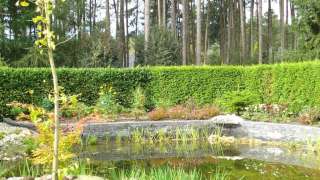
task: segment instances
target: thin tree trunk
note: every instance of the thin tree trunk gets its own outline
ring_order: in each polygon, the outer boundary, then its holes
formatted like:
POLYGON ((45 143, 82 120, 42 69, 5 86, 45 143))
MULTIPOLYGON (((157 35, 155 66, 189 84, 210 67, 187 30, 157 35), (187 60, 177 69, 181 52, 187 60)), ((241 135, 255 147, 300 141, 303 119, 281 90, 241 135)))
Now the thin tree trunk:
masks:
POLYGON ((285 49, 288 49, 288 43, 289 37, 288 24, 289 10, 289 5, 288 7, 289 1, 290 0, 286 0, 286 13, 285 28, 285 49))
MULTIPOLYGON (((188 23, 191 22, 193 23, 189 24, 190 25, 188 29, 189 30, 188 32, 189 34, 191 30, 191 37, 187 39, 189 40, 188 42, 191 46, 191 54, 192 55, 188 54, 191 58, 192 56, 191 61, 192 61, 191 64, 196 64, 195 60, 196 52, 196 27, 194 21, 196 20, 196 16, 195 18, 194 13, 189 13, 190 22, 188 19, 188 23)), ((190 5, 188 11, 189 12, 193 12, 193 10, 195 6, 195 5, 192 0, 190 3, 190 5)), ((188 46, 188 49, 190 49, 190 46, 188 46)))
POLYGON ((172 23, 171 24, 171 29, 174 35, 176 36, 177 21, 176 20, 176 0, 171 0, 172 5, 171 14, 172 23))
POLYGON ((118 8, 118 0, 113 0, 114 12, 115 12, 116 24, 115 30, 116 34, 116 40, 118 38, 119 34, 118 32, 119 28, 119 23, 118 8))
POLYGON ((209 16, 210 4, 210 0, 208 0, 207 3, 207 11, 205 25, 205 34, 204 38, 205 36, 204 45, 204 64, 207 64, 208 57, 207 53, 208 49, 208 32, 209 16))
POLYGON ((146 54, 148 53, 146 53, 148 49, 149 38, 150 32, 150 0, 145 0, 144 5, 144 14, 145 18, 144 27, 144 38, 145 42, 144 42, 145 58, 145 62, 148 62, 147 56, 146 54))
POLYGON ((106 33, 109 37, 110 35, 110 13, 109 4, 109 0, 106 0, 106 33))
POLYGON ((232 0, 229 0, 228 3, 227 22, 228 20, 227 25, 228 23, 227 30, 227 42, 226 57, 226 64, 229 64, 230 62, 230 58, 231 42, 231 27, 232 21, 231 23, 232 16, 231 1, 232 0))
POLYGON ((284 0, 279 0, 280 8, 279 6, 280 10, 280 57, 281 61, 282 61, 284 49, 285 43, 285 37, 284 22, 284 0))
POLYGON ((197 19, 196 24, 197 22, 196 29, 196 65, 200 65, 201 63, 201 0, 195 0, 197 1, 196 10, 196 17, 197 15, 196 21, 197 19))
POLYGON ((95 31, 96 23, 96 13, 97 5, 96 0, 92 1, 94 2, 93 7, 93 28, 95 31))
POLYGON ((272 33, 272 9, 271 0, 268 0, 268 57, 269 63, 270 65, 273 61, 273 50, 272 33))
POLYGON ((125 0, 125 13, 126 11, 125 16, 126 16, 125 21, 125 32, 126 30, 125 37, 125 63, 126 61, 125 66, 128 67, 129 67, 129 29, 128 31, 129 26, 128 22, 129 18, 128 15, 129 17, 128 8, 128 0, 125 0))
POLYGON ((245 59, 246 50, 245 41, 246 41, 245 34, 245 13, 243 0, 239 0, 240 12, 240 23, 241 29, 240 27, 241 32, 240 45, 241 51, 240 60, 240 64, 242 64, 245 59))
POLYGON ((183 18, 182 22, 183 26, 182 31, 182 61, 183 65, 185 65, 187 64, 188 56, 187 58, 188 50, 188 0, 182 0, 182 14, 183 18))
POLYGON ((263 29, 262 24, 262 0, 259 0, 259 5, 258 3, 259 10, 258 8, 259 16, 259 64, 260 64, 264 63, 262 62, 263 58, 263 34, 262 34, 263 32, 262 27, 263 29))
MULTIPOLYGON (((58 80, 53 55, 53 49, 52 44, 55 42, 52 42, 52 37, 48 37, 47 39, 48 49, 48 56, 52 74, 54 91, 54 131, 53 154, 52 175, 52 179, 54 180, 58 180, 59 158, 59 125, 60 127, 59 118, 59 97, 58 80)), ((46 31, 51 32, 51 16, 48 12, 45 12, 45 14, 47 22, 47 26, 46 31)), ((49 4, 45 2, 45 11, 49 10, 49 4)))
POLYGON ((162 11, 163 9, 162 15, 163 27, 166 28, 166 0, 163 0, 163 4, 162 11))
POLYGON ((158 7, 157 12, 158 10, 158 26, 161 27, 162 23, 162 18, 161 20, 162 15, 161 6, 161 0, 156 1, 158 2, 157 6, 158 5, 157 9, 158 7))
POLYGON ((110 17, 109 4, 109 0, 106 0, 106 39, 107 37, 106 42, 106 51, 105 53, 106 55, 110 53, 110 36, 111 38, 110 29, 110 17))
POLYGON ((119 14, 120 18, 120 25, 119 34, 120 32, 119 41, 119 60, 123 62, 122 63, 123 67, 125 67, 125 38, 124 21, 124 0, 120 0, 120 16, 119 14))
MULTIPOLYGON (((135 24, 135 35, 137 38, 138 34, 138 26, 139 12, 139 0, 137 0, 136 13, 136 17, 135 21, 136 19, 135 24)), ((134 53, 135 51, 134 57, 134 61, 132 63, 132 67, 134 67, 135 62, 137 58, 137 51, 135 47, 134 49, 134 53)))
POLYGON ((89 0, 89 18, 88 16, 89 20, 89 30, 91 36, 92 34, 92 0, 89 0))
MULTIPOLYGON (((294 25, 295 23, 296 18, 295 15, 295 8, 293 3, 289 4, 291 5, 291 24, 294 25)), ((292 33, 292 47, 295 51, 297 48, 297 35, 295 31, 292 33)))

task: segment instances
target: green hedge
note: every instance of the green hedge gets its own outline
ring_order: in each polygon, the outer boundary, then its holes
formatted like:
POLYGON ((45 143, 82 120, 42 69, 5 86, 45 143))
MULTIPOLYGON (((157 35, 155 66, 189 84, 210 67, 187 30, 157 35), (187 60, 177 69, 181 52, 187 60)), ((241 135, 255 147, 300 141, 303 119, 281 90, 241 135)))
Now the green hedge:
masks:
MULTIPOLYGON (((172 104, 183 103, 189 99, 193 99, 200 104, 211 103, 216 98, 221 96, 225 93, 231 91, 247 89, 256 94, 260 97, 260 102, 288 104, 293 111, 297 111, 306 106, 320 106, 320 62, 307 62, 302 63, 250 66, 246 67, 236 66, 211 66, 195 67, 191 66, 185 67, 158 67, 146 68, 124 69, 101 68, 95 69, 76 69, 64 68, 58 70, 58 74, 60 86, 64 87, 67 94, 81 94, 80 100, 88 104, 93 104, 98 97, 99 86, 106 84, 111 84, 116 89, 120 103, 126 106, 130 106, 132 97, 132 91, 138 86, 142 86, 146 91, 149 106, 153 106, 163 101, 172 104)), ((5 105, 14 100, 27 103, 40 103, 48 94, 52 90, 50 69, 22 68, 0 68, 0 114, 8 114, 8 109, 5 105)))

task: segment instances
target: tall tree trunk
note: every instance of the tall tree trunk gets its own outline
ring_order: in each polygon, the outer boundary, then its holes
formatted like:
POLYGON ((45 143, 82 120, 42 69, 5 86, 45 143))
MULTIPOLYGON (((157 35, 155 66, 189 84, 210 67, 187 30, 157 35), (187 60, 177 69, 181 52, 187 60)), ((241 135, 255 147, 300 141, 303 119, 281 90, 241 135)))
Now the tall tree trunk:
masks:
POLYGON ((166 28, 166 0, 163 0, 163 4, 162 11, 163 9, 162 16, 162 22, 163 20, 162 24, 163 22, 163 27, 166 28))
POLYGON ((106 0, 106 4, 105 2, 106 8, 106 39, 107 37, 106 41, 106 45, 105 52, 106 55, 110 53, 110 43, 111 45, 110 40, 111 36, 110 31, 110 15, 109 4, 109 0, 106 0))
POLYGON ((158 2, 157 6, 158 10, 157 8, 158 14, 158 26, 161 27, 162 23, 162 18, 161 20, 162 16, 161 5, 161 0, 156 1, 158 2))
POLYGON ((240 64, 242 64, 245 59, 246 49, 246 44, 245 46, 246 42, 244 41, 246 41, 245 34, 245 12, 243 0, 239 0, 240 12, 240 23, 241 29, 240 27, 241 32, 240 45, 241 51, 240 55, 241 53, 240 60, 240 64))
POLYGON ((207 54, 208 48, 208 34, 209 18, 210 2, 210 0, 208 0, 207 3, 207 11, 205 25, 205 33, 204 38, 205 36, 204 45, 204 64, 207 64, 208 58, 208 52, 207 54))
POLYGON ((231 32, 232 26, 231 28, 232 24, 232 5, 231 7, 232 0, 228 0, 228 4, 227 21, 227 40, 226 57, 226 64, 230 64, 230 59, 231 53, 230 55, 231 47, 231 32))
POLYGON ((196 23, 196 65, 200 65, 201 63, 201 20, 202 22, 201 17, 201 0, 196 0, 197 3, 196 8, 196 16, 197 16, 196 21, 197 25, 196 23))
POLYGON ((280 16, 280 58, 282 62, 282 60, 284 51, 285 41, 285 36, 284 21, 284 0, 279 0, 280 16))
POLYGON ((92 34, 92 28, 93 30, 92 25, 92 8, 93 10, 92 5, 92 1, 94 0, 89 0, 89 18, 88 16, 89 20, 89 31, 91 36, 92 34))
POLYGON ((176 36, 177 21, 176 20, 176 0, 171 0, 171 6, 172 4, 171 13, 171 17, 172 21, 171 25, 171 29, 174 35, 176 36))
POLYGON ((96 0, 94 0, 93 3, 94 3, 93 6, 93 28, 95 31, 96 25, 96 18, 97 4, 96 0))
POLYGON ((288 49, 288 45, 289 35, 288 26, 289 12, 289 0, 286 0, 286 13, 285 28, 285 49, 288 49))
POLYGON ((125 32, 126 30, 125 35, 125 63, 126 61, 125 66, 128 67, 129 67, 129 29, 128 31, 129 26, 128 22, 129 18, 128 7, 128 0, 125 0, 125 13, 126 11, 125 15, 126 19, 125 17, 125 32))
POLYGON ((187 64, 188 56, 187 58, 188 52, 188 0, 182 0, 182 17, 183 15, 182 24, 183 28, 182 29, 182 61, 183 65, 185 65, 187 64))
POLYGON ((258 8, 259 16, 259 64, 260 64, 264 63, 262 62, 263 58, 263 31, 262 27, 263 29, 262 24, 262 0, 259 0, 259 5, 258 3, 259 10, 258 8))
POLYGON ((122 63, 123 67, 125 67, 125 38, 124 21, 124 0, 120 0, 120 12, 119 16, 120 20, 119 39, 118 44, 119 42, 119 60, 123 62, 122 63))
POLYGON ((268 0, 268 57, 269 63, 270 65, 273 61, 273 50, 272 33, 272 7, 271 0, 268 0))
POLYGON ((150 0, 145 0, 144 3, 144 22, 145 20, 144 25, 144 42, 145 58, 145 62, 148 62, 147 55, 146 56, 147 53, 149 41, 150 31, 150 0))
POLYGON ((118 2, 120 1, 116 0, 113 0, 114 11, 116 20, 116 25, 115 29, 116 35, 116 40, 118 38, 119 34, 118 30, 119 32, 119 19, 118 6, 118 2))
MULTIPOLYGON (((135 25, 135 36, 138 37, 138 26, 139 12, 139 0, 137 0, 136 12, 135 25)), ((136 59, 137 59, 137 51, 135 47, 134 49, 134 54, 135 52, 134 57, 134 61, 132 63, 132 67, 134 67, 136 59)))
POLYGON ((190 1, 190 5, 188 11, 188 12, 192 12, 188 14, 190 15, 189 16, 190 20, 188 20, 188 23, 191 22, 193 23, 189 24, 188 33, 192 33, 191 34, 188 39, 188 44, 190 44, 188 47, 189 50, 191 45, 191 54, 192 55, 188 54, 191 58, 192 57, 190 61, 190 59, 188 60, 192 63, 190 64, 196 64, 195 60, 196 48, 196 27, 194 22, 196 21, 196 16, 195 18, 194 13, 192 13, 195 6, 196 5, 192 2, 194 1, 190 1))
MULTIPOLYGON (((294 25, 296 23, 295 20, 296 22, 295 12, 295 8, 293 3, 290 4, 291 8, 290 6, 291 10, 291 21, 292 23, 290 24, 294 25)), ((295 30, 292 34, 292 47, 295 51, 297 48, 297 34, 295 30)))

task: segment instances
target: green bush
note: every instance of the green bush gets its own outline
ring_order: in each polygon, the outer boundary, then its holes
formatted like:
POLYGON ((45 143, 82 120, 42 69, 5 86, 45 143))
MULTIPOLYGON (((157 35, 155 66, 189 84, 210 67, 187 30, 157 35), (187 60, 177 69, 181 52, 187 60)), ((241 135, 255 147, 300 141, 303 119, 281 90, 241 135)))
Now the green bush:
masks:
POLYGON ((225 93, 222 97, 217 99, 217 103, 227 110, 229 112, 236 112, 239 116, 240 112, 241 112, 245 110, 245 108, 253 104, 260 102, 259 97, 256 95, 247 90, 243 90, 245 91, 233 91, 225 93))
POLYGON ((123 109, 123 107, 117 102, 116 97, 117 93, 114 91, 112 86, 101 86, 100 88, 99 97, 95 106, 95 111, 101 114, 108 115, 112 115, 120 113, 123 109))
MULTIPOLYGON (((163 104, 182 104, 191 99, 198 105, 208 104, 213 103, 215 99, 223 97, 224 95, 234 91, 247 91, 256 96, 258 103, 270 103, 288 105, 289 112, 298 112, 306 106, 312 107, 316 106, 320 107, 320 62, 314 62, 295 63, 289 64, 265 65, 249 66, 245 67, 239 66, 204 66, 198 67, 194 66, 182 67, 159 67, 124 69, 102 68, 73 69, 67 68, 58 69, 59 85, 65 87, 65 93, 69 95, 80 94, 79 101, 89 105, 95 105, 98 99, 100 87, 106 85, 111 85, 116 93, 115 100, 118 104, 127 108, 133 106, 133 92, 137 87, 141 87, 145 92, 146 99, 145 102, 148 109, 159 106, 163 104)), ((43 68, 0 68, 0 113, 8 117, 10 110, 5 104, 15 101, 40 105, 52 90, 51 73, 49 69, 43 68)))

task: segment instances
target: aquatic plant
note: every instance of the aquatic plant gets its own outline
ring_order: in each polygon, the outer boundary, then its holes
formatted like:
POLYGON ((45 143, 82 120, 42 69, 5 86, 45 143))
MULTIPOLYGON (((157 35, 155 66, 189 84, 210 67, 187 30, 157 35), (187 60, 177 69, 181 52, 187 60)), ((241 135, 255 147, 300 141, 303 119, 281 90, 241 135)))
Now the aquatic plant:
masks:
POLYGON ((118 133, 115 138, 115 143, 117 144, 121 144, 122 140, 122 138, 121 134, 118 133))
POLYGON ((164 129, 160 129, 157 133, 157 137, 156 135, 157 139, 158 142, 163 142, 168 140, 169 138, 167 134, 166 136, 166 133, 164 129))
POLYGON ((154 168, 150 170, 143 169, 139 168, 132 168, 136 170, 120 170, 119 172, 115 171, 111 172, 110 179, 129 180, 139 179, 140 180, 195 180, 202 179, 202 174, 196 170, 188 171, 182 169, 174 168, 164 167, 162 168, 154 168))
MULTIPOLYGON (((230 178, 230 176, 228 172, 220 168, 216 168, 216 169, 213 173, 213 174, 210 178, 210 180, 229 180, 230 178)), ((241 179, 243 178, 239 178, 239 180, 241 179)))
POLYGON ((141 130, 137 129, 136 129, 131 133, 130 140, 133 142, 138 143, 143 141, 143 132, 141 130))
POLYGON ((93 135, 87 135, 89 136, 85 138, 85 145, 96 145, 98 141, 98 140, 97 136, 93 135))

